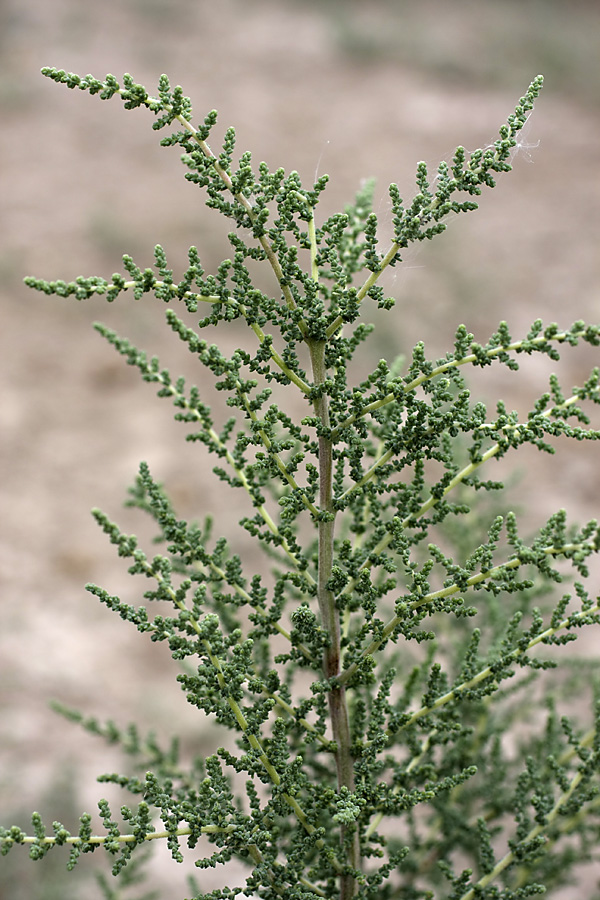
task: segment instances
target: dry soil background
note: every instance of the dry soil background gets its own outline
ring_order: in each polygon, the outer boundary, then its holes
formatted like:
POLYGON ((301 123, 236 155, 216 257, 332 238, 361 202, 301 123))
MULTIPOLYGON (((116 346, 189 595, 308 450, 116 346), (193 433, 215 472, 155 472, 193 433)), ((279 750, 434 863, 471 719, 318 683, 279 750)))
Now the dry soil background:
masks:
MULTIPOLYGON (((169 654, 120 624, 82 589, 89 580, 133 598, 132 586, 88 513, 97 504, 132 532, 140 522, 120 504, 142 458, 165 483, 182 515, 199 515, 210 507, 229 520, 235 514, 205 475, 206 461, 197 445, 185 445, 170 413, 89 327, 98 318, 167 359, 177 357, 162 325, 164 311, 157 302, 122 299, 111 308, 99 299, 80 305, 27 291, 21 280, 28 273, 51 279, 118 272, 122 252, 131 253, 141 267, 151 264, 154 243, 164 245, 177 272, 191 243, 200 247, 207 269, 229 252, 223 234, 185 179, 175 151, 160 148, 147 114, 55 85, 38 74, 44 64, 101 77, 127 72, 153 89, 163 70, 192 97, 198 117, 216 106, 222 126, 236 125, 240 149, 252 149, 255 160, 297 169, 306 180, 327 170, 333 181, 323 203, 323 216, 351 198, 363 177, 377 177, 376 211, 389 220, 385 185, 394 180, 410 198, 416 161, 450 159, 457 143, 472 149, 494 140, 497 128, 538 70, 546 75, 546 88, 530 121, 513 172, 482 200, 480 211, 454 223, 439 241, 411 255, 386 286, 400 301, 376 349, 379 356, 396 354, 424 337, 430 356, 446 351, 461 320, 483 341, 504 317, 520 337, 535 317, 568 325, 577 318, 600 319, 600 75, 597 56, 600 10, 595 2, 443 2, 276 2, 272 0, 103 0, 0 0, 0 362, 1 493, 0 540, 0 821, 26 823, 26 812, 37 807, 48 818, 72 818, 107 792, 92 781, 98 772, 121 769, 121 756, 66 725, 47 708, 52 697, 123 724, 133 718, 162 734, 173 725, 196 752, 203 745, 197 719, 169 678, 169 654)), ((563 504, 579 519, 599 515, 598 450, 589 444, 570 461, 527 456, 520 491, 532 525, 563 504)), ((13 855, 0 863, 0 900, 98 897, 84 872, 64 882, 61 861, 34 867, 13 855)), ((518 391, 512 375, 487 373, 481 389, 489 396, 500 386, 510 405, 525 413, 555 365, 530 365, 518 391)), ((564 354, 564 384, 580 383, 599 354, 590 350, 564 354)), ((159 865, 156 876, 163 898, 184 896, 183 876, 159 865)), ((585 653, 595 653, 593 636, 581 644, 585 653)))

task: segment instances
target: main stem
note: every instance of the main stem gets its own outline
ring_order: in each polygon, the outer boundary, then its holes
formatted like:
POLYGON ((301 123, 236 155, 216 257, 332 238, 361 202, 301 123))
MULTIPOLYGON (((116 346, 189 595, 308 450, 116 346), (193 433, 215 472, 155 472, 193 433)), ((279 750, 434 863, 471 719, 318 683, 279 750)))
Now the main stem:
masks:
MULTIPOLYGON (((322 627, 330 638, 323 657, 323 668, 326 679, 337 678, 341 672, 341 635, 340 618, 333 593, 327 586, 331 577, 334 557, 335 512, 333 506, 333 444, 329 437, 321 435, 319 441, 320 510, 327 515, 318 524, 318 600, 322 627)), ((345 686, 339 686, 329 690, 328 699, 333 738, 336 746, 336 761, 338 790, 345 786, 349 791, 354 792, 354 769, 352 757, 348 709, 345 686)), ((325 353, 326 341, 308 341, 315 387, 326 381, 325 353)), ((324 393, 314 400, 314 409, 322 425, 328 430, 330 424, 328 396, 324 393)), ((349 900, 357 893, 356 879, 351 875, 340 875, 340 900, 349 900)), ((355 831, 348 851, 348 862, 355 869, 360 868, 360 849, 357 830, 355 831)), ((342 826, 341 840, 344 844, 347 840, 346 827, 342 826)))

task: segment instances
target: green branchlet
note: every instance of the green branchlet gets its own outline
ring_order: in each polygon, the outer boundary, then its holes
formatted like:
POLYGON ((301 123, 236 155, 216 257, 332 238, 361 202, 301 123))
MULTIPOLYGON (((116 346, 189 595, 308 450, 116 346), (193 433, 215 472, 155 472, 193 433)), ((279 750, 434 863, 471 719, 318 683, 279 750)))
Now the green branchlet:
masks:
MULTIPOLYGON (((527 444, 553 454, 555 437, 598 440, 585 408, 600 403, 600 369, 580 387, 564 390, 555 375, 523 421, 500 400, 492 412, 470 396, 462 372, 500 363, 516 371, 520 354, 544 353, 558 362, 560 345, 600 344, 600 327, 579 321, 566 328, 536 320, 526 336, 514 340, 505 321, 484 345, 461 325, 446 357, 430 361, 419 342, 409 363, 380 361, 360 383, 354 380, 350 363, 374 330, 362 320, 370 306, 393 309, 378 280, 410 244, 441 234, 448 216, 477 209, 473 199, 510 167, 511 154, 543 82, 536 77, 492 145, 468 155, 462 146, 431 177, 424 162, 417 165, 417 195, 406 206, 395 183, 390 186, 393 242, 381 249, 369 182, 345 210, 320 222, 316 210, 327 176, 305 189, 297 173, 254 166, 248 151, 236 158, 234 129, 228 128, 218 153, 208 143, 218 120, 214 110, 195 126, 190 100, 163 75, 155 98, 129 76, 101 81, 48 68, 42 74, 60 83, 154 113, 154 129, 174 128, 161 145, 179 147, 188 181, 203 190, 206 205, 230 220, 231 256, 207 275, 195 246, 189 249, 189 266, 177 281, 161 246, 155 247, 155 267, 142 270, 126 255, 123 274, 51 282, 29 277, 25 283, 51 296, 115 300, 127 291, 181 304, 181 316, 167 308, 166 321, 199 366, 201 387, 193 386, 102 324, 96 330, 175 407, 175 418, 215 461, 213 473, 238 494, 242 526, 265 556, 264 567, 235 553, 226 537, 213 538, 211 516, 201 524, 180 519, 145 462, 126 502, 153 518, 162 552, 149 556, 99 509, 93 515, 133 574, 145 580, 144 603, 127 603, 94 584, 88 591, 154 642, 165 642, 179 668, 177 679, 190 704, 232 733, 235 739, 206 758, 181 760, 176 738, 163 750, 156 739, 58 707, 59 712, 111 743, 119 743, 131 760, 130 773, 100 776, 137 798, 115 818, 106 800, 99 801, 99 834, 86 813, 74 834, 55 821, 50 832, 35 813, 32 835, 14 827, 0 831, 3 854, 15 844, 28 844, 35 860, 57 845, 69 845, 71 869, 81 855, 101 847, 113 858, 113 873, 124 878, 151 841, 165 840, 176 862, 192 857, 200 870, 240 859, 247 867, 246 885, 206 892, 192 879, 194 897, 331 898, 518 899, 561 883, 574 863, 594 857, 598 826, 600 750, 598 683, 592 725, 583 732, 575 720, 557 717, 551 678, 564 650, 580 628, 600 624, 600 607, 584 587, 589 556, 600 549, 600 532, 595 520, 576 528, 560 510, 528 541, 520 535, 515 514, 491 510, 481 538, 481 496, 503 486, 479 476, 489 463, 527 444), (237 320, 249 326, 249 341, 229 355, 201 337, 201 329, 237 320), (276 385, 299 391, 307 412, 300 420, 270 400, 276 385), (206 398, 209 382, 225 395, 231 416, 218 427, 206 398), (566 565, 581 579, 549 605, 549 589, 565 577, 566 565), (546 725, 527 716, 545 689, 549 698, 546 725), (252 274, 258 262, 271 272, 271 294, 257 287, 252 274), (198 855, 201 836, 215 845, 211 856, 198 855), (521 745, 515 755, 503 739, 512 731, 521 745)), ((577 665, 567 658, 560 668, 581 691, 577 665)))

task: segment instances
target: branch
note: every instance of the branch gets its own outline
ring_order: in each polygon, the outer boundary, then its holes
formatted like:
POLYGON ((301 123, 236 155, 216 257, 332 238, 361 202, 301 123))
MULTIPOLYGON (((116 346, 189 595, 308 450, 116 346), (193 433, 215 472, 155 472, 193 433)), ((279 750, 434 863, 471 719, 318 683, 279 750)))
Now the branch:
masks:
MULTIPOLYGON (((470 463, 457 473, 437 496, 431 494, 427 500, 423 502, 419 509, 405 518, 401 524, 402 529, 408 527, 414 522, 435 506, 451 491, 474 473, 478 468, 498 454, 502 446, 498 441, 484 453, 478 461, 470 463)), ((389 531, 379 542, 373 550, 369 557, 359 568, 358 575, 364 570, 373 567, 371 559, 375 558, 385 550, 392 540, 393 536, 389 531)), ((548 418, 558 411, 568 408, 581 398, 577 395, 573 395, 561 404, 552 407, 540 415, 544 418, 548 418)), ((356 585, 357 576, 349 581, 339 595, 341 597, 352 593, 356 585)), ((381 457, 372 466, 361 481, 368 480, 382 462, 385 457, 381 457)), ((524 426, 516 424, 504 426, 508 429, 517 429, 524 426)), ((341 495, 340 500, 348 495, 353 486, 341 495)), ((590 432, 590 437, 598 437, 600 433, 596 432, 590 432)), ((384 456, 389 456, 389 450, 384 456)))
MULTIPOLYGON (((470 679, 456 686, 450 691, 437 698, 430 706, 422 707, 409 715, 409 718, 396 730, 399 732, 413 724, 421 718, 441 708, 453 699, 457 694, 476 686, 494 674, 496 670, 496 666, 487 666, 470 679)), ((585 620, 588 616, 600 612, 600 601, 586 610, 567 617, 555 626, 547 629, 529 641, 525 647, 514 649, 506 659, 516 660, 539 644, 549 639, 560 631, 578 624, 578 620, 585 620)))
MULTIPOLYGON (((524 846, 541 837, 549 828, 561 813, 561 809, 571 798, 585 778, 585 772, 582 767, 575 775, 569 784, 568 788, 561 794, 550 812, 546 815, 544 824, 535 825, 522 840, 518 842, 518 846, 524 846)), ((511 850, 496 864, 492 870, 481 878, 471 889, 461 896, 460 900, 473 900, 480 895, 480 891, 493 881, 496 877, 518 859, 517 853, 511 850)))
MULTIPOLYGON (((408 610, 413 611, 428 603, 434 602, 488 581, 492 581, 507 570, 511 570, 523 565, 523 560, 517 557, 471 577, 462 585, 455 584, 424 595, 410 604, 408 610)), ((383 629, 380 638, 371 642, 361 653, 359 661, 351 664, 338 678, 339 683, 345 684, 356 672, 361 661, 376 652, 383 643, 388 640, 403 619, 403 616, 394 616, 383 629)), ((536 638, 523 650, 515 651, 518 656, 530 649, 546 637, 571 624, 576 617, 570 616, 561 622, 556 629, 551 628, 536 638)), ((451 699, 455 690, 460 690, 478 683, 492 673, 492 667, 487 667, 473 679, 456 688, 444 696, 444 703, 451 699)), ((542 552, 547 555, 552 556, 570 553, 580 548, 585 549, 585 545, 567 545, 559 548, 552 547, 544 548, 542 552)), ((598 605, 584 612, 576 615, 583 617, 598 610, 598 605)), ((425 713, 421 710, 411 717, 411 722, 425 713)), ((439 700, 430 708, 424 708, 428 712, 440 706, 439 700)))
MULTIPOLYGON (((586 339, 589 335, 589 327, 583 325, 575 330, 552 333, 546 333, 536 338, 528 338, 505 345, 481 348, 487 359, 492 360, 510 351, 527 352, 531 349, 540 348, 550 340, 562 343, 566 341, 570 343, 580 338, 586 339)), ((409 394, 424 383, 455 368, 469 364, 481 365, 481 353, 472 353, 458 359, 451 359, 440 364, 427 373, 422 374, 403 385, 396 386, 405 394, 409 394)), ((394 402, 397 398, 397 393, 391 392, 385 396, 366 405, 360 412, 352 414, 337 425, 332 431, 332 440, 337 439, 345 428, 349 427, 364 416, 394 402)))

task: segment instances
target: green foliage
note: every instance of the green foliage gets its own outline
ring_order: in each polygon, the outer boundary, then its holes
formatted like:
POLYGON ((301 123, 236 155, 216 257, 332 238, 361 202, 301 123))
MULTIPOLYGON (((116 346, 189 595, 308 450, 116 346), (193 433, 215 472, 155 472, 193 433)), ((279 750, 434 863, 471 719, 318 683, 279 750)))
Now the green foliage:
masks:
MULTIPOLYGON (((416 196, 405 205, 395 184, 389 185, 394 238, 383 250, 369 184, 345 211, 320 221, 315 212, 328 178, 304 188, 297 173, 252 166, 250 152, 235 158, 235 131, 228 128, 217 154, 207 144, 218 118, 214 111, 194 126, 191 102, 162 75, 156 98, 126 75, 121 83, 44 69, 54 81, 155 113, 154 129, 176 128, 161 144, 180 148, 188 181, 203 190, 206 204, 231 221, 231 257, 207 275, 196 247, 189 249, 189 267, 177 281, 160 246, 155 248, 155 268, 142 270, 126 255, 123 274, 50 282, 28 277, 27 284, 50 295, 115 299, 128 290, 139 300, 149 292, 183 310, 166 309, 166 321, 200 367, 202 389, 171 375, 158 361, 100 324, 97 331, 170 402, 203 456, 213 455, 215 475, 232 489, 245 512, 239 523, 255 544, 254 568, 232 550, 227 536, 213 537, 211 517, 202 524, 181 520, 147 464, 142 463, 127 503, 153 518, 162 552, 150 556, 99 509, 93 515, 133 574, 148 581, 143 604, 131 605, 90 583, 88 591, 153 641, 168 643, 186 699, 230 732, 233 739, 206 758, 183 761, 175 737, 166 749, 131 726, 124 731, 69 710, 59 711, 109 742, 118 742, 132 759, 129 773, 101 776, 131 795, 118 823, 106 800, 99 801, 101 833, 95 834, 88 813, 73 834, 57 821, 50 832, 36 813, 31 835, 16 826, 1 831, 2 852, 26 843, 38 860, 59 844, 70 847, 69 868, 101 846, 113 860, 113 875, 134 885, 141 856, 154 840, 163 840, 178 863, 193 856, 198 869, 223 866, 222 889, 203 893, 201 877, 189 882, 196 898, 252 897, 471 900, 528 898, 563 883, 578 862, 597 858, 600 682, 564 653, 581 628, 600 624, 600 607, 584 587, 589 556, 600 549, 600 533, 595 520, 576 528, 559 510, 529 540, 521 535, 515 515, 483 501, 503 485, 480 477, 486 464, 528 444, 553 453, 552 438, 599 439, 584 408, 600 401, 598 368, 582 386, 565 391, 555 375, 523 422, 500 401, 492 413, 466 389, 462 370, 502 364, 517 370, 519 354, 543 353, 558 361, 560 345, 600 344, 600 327, 579 322, 565 328, 535 320, 528 334, 515 340, 504 321, 485 345, 460 325, 452 349, 443 359, 429 360, 419 342, 408 363, 379 361, 361 383, 353 378, 351 362, 374 331, 362 318, 374 306, 391 314, 394 303, 378 284, 384 270, 399 263, 409 244, 442 234, 449 216, 475 210, 474 198, 510 167, 511 154, 543 81, 536 77, 492 145, 468 155, 462 147, 432 175, 418 163, 416 196), (224 329, 235 319, 248 326, 248 343, 229 355, 200 336, 206 325, 224 329), (560 716, 557 701, 577 696, 591 682, 588 725, 560 716), (208 382, 224 394, 232 416, 219 427, 205 398, 208 382), (298 391, 306 410, 301 417, 270 401, 273 392, 295 401, 298 391), (246 867, 245 884, 230 884, 226 866, 234 857, 246 867), (257 264, 272 274, 272 295, 256 285, 257 264), (579 579, 548 602, 568 569, 579 579), (197 847, 202 838, 215 848, 208 857, 197 847)), ((122 896, 103 880, 105 897, 122 896)))

